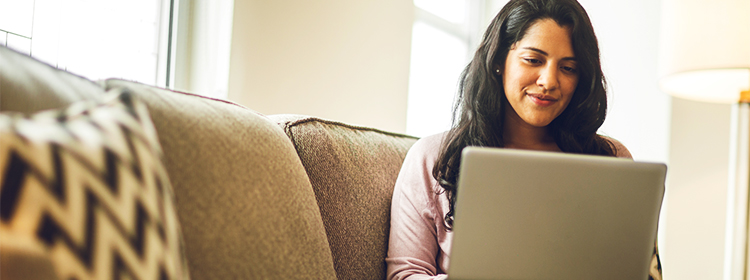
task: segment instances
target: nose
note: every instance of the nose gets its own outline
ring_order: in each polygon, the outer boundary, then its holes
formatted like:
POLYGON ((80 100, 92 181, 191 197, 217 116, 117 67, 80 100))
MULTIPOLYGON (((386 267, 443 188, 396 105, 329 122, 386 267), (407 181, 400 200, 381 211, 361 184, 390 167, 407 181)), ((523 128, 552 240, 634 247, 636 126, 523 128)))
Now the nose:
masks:
POLYGON ((559 87, 559 83, 558 76, 559 75, 558 70, 556 66, 550 64, 545 66, 546 67, 541 68, 539 77, 537 81, 538 86, 542 87, 546 91, 551 91, 559 87))

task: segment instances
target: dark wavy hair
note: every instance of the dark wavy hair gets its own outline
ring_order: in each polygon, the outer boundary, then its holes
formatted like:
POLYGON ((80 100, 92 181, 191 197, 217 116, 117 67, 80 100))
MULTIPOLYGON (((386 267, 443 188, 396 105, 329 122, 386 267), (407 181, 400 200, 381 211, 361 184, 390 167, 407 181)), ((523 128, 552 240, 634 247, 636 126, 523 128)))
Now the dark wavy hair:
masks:
POLYGON ((613 156, 617 153, 614 146, 609 140, 595 133, 604 121, 607 107, 605 80, 601 69, 598 44, 590 19, 581 5, 575 0, 512 0, 506 4, 489 25, 471 62, 467 65, 462 73, 453 114, 453 122, 452 127, 445 136, 432 174, 442 188, 450 202, 450 208, 444 219, 448 229, 452 228, 455 208, 457 181, 462 149, 467 146, 504 147, 502 135, 504 118, 504 107, 507 102, 501 77, 493 72, 493 65, 503 66, 512 45, 522 39, 531 25, 542 19, 553 19, 558 25, 570 28, 572 45, 578 66, 579 81, 569 104, 563 112, 547 126, 559 148, 564 152, 613 156))

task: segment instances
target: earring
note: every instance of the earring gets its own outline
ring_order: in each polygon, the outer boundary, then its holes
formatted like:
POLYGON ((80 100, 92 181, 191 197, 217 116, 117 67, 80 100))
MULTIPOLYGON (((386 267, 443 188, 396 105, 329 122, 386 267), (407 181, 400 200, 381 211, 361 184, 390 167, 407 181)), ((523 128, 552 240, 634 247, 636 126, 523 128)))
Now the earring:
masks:
POLYGON ((500 74, 500 69, 496 69, 495 72, 498 74, 500 74))

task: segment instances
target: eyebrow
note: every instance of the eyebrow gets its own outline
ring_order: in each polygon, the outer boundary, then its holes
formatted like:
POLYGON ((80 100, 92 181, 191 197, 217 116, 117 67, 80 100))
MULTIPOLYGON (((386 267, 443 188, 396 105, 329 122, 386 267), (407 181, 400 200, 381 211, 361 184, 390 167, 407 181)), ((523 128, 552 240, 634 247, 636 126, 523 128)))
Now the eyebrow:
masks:
MULTIPOLYGON (((522 49, 530 50, 541 54, 545 56, 549 56, 550 55, 546 52, 540 49, 532 47, 525 47, 522 49)), ((560 60, 563 60, 576 61, 578 60, 574 57, 565 57, 560 60)))

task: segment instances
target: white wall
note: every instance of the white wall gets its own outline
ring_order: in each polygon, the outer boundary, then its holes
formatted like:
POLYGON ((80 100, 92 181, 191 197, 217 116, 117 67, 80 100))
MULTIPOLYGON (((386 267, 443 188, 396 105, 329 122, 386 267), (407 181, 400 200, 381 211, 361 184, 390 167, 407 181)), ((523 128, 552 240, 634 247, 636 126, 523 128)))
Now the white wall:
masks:
POLYGON ((590 16, 599 40, 604 70, 610 86, 609 113, 606 121, 600 132, 618 139, 628 147, 636 160, 668 162, 667 189, 661 215, 659 241, 664 279, 721 279, 722 275, 727 180, 728 176, 728 155, 730 106, 693 102, 669 97, 658 88, 659 70, 658 62, 661 16, 661 1, 645 0, 619 1, 579 0, 590 16))
MULTIPOLYGON (((265 114, 282 113, 308 114, 396 131, 404 131, 408 81, 409 46, 413 12, 410 1, 396 0, 377 2, 334 0, 309 1, 299 0, 272 1, 254 0, 236 0, 229 92, 229 98, 265 114)), ((722 273, 729 133, 729 106, 706 104, 671 98, 658 89, 658 57, 661 1, 647 0, 579 0, 591 17, 600 45, 604 71, 609 83, 609 115, 600 132, 620 140, 627 146, 637 160, 668 163, 667 191, 661 218, 659 240, 665 279, 721 279, 722 273)), ((491 10, 488 14, 492 18, 507 0, 486 0, 491 10)))
POLYGON ((659 1, 649 0, 615 1, 580 0, 582 4, 589 14, 599 40, 603 70, 608 82, 609 102, 608 117, 599 132, 616 138, 628 147, 636 160, 668 162, 670 97, 658 89, 657 61, 659 37, 660 11, 659 1), (639 20, 634 20, 636 15, 639 20))
POLYGON ((664 254, 665 279, 722 279, 722 273, 724 256, 726 201, 728 180, 729 140, 731 113, 731 106, 723 104, 711 104, 674 98, 673 102, 672 117, 670 162, 668 178, 669 182, 669 202, 666 215, 664 254))
POLYGON ((590 15, 600 41, 604 70, 610 85, 610 112, 601 132, 620 140, 630 149, 636 160, 657 161, 668 163, 667 190, 662 210, 659 237, 661 256, 665 279, 721 279, 722 275, 728 159, 730 107, 726 105, 707 104, 671 98, 658 89, 659 68, 658 61, 661 13, 660 1, 645 0, 625 1, 608 1, 586 0, 581 2, 590 15))
POLYGON ((235 4, 229 82, 229 99, 265 114, 289 113, 310 115, 398 132, 405 132, 411 32, 414 11, 412 2, 401 0, 368 1, 324 0, 310 1, 304 0, 236 0, 235 4))

